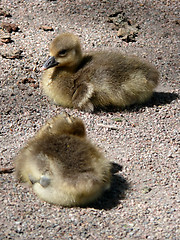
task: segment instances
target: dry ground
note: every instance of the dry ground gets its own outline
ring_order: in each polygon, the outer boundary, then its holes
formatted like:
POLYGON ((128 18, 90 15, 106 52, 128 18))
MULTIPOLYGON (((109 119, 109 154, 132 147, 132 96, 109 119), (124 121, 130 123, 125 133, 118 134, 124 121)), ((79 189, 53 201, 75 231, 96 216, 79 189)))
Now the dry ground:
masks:
MULTIPOLYGON (((179 109, 178 94, 179 90, 178 53, 178 39, 180 31, 178 0, 153 0, 144 1, 130 0, 109 1, 105 0, 80 1, 76 0, 51 1, 43 0, 0 0, 0 22, 14 23, 20 27, 18 31, 10 33, 11 40, 6 36, 1 38, 0 48, 1 53, 0 96, 1 101, 0 108, 1 112, 0 119, 1 124, 0 135, 0 158, 1 168, 13 166, 13 158, 29 137, 33 135, 46 120, 52 116, 63 111, 62 107, 56 106, 45 97, 38 86, 40 75, 39 70, 48 55, 48 43, 60 32, 69 31, 78 34, 85 49, 115 49, 125 52, 138 55, 154 63, 162 74, 159 86, 150 101, 142 106, 134 106, 123 111, 116 109, 105 111, 98 111, 92 114, 66 109, 67 113, 73 113, 83 119, 86 125, 88 137, 119 167, 121 171, 114 176, 111 190, 105 194, 98 202, 86 208, 65 208, 48 204, 38 199, 29 188, 17 183, 14 173, 4 173, 0 175, 0 239, 151 239, 179 239, 178 219, 180 198, 178 194, 178 169, 180 165, 178 161, 178 131, 179 109), (113 28, 113 24, 107 21, 109 15, 118 11, 125 12, 126 17, 140 26, 135 42, 127 42, 117 37, 117 30, 113 28), (12 52, 21 50, 20 58, 12 52), (52 27, 53 31, 45 31, 47 27, 52 27), (7 16, 9 11, 11 17, 7 16)), ((0 33, 4 34, 4 30, 0 28, 0 33)))

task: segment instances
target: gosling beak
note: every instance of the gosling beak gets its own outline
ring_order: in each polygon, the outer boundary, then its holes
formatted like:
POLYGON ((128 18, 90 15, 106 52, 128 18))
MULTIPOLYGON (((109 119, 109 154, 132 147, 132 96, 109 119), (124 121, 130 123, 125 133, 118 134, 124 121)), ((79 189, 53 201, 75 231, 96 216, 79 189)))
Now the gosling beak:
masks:
POLYGON ((45 70, 49 68, 51 68, 57 65, 58 65, 58 63, 55 59, 55 58, 51 56, 51 57, 48 58, 48 59, 44 64, 41 69, 41 71, 45 70))

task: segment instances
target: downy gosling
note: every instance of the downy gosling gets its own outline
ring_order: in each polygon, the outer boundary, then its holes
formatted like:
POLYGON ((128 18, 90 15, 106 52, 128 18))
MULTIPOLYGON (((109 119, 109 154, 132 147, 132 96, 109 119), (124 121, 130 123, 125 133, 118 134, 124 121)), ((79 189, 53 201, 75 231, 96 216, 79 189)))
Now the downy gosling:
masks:
POLYGON ((69 207, 74 206, 83 206, 88 204, 95 200, 106 190, 110 188, 111 178, 111 164, 86 137, 85 127, 82 121, 78 118, 72 117, 66 114, 67 115, 59 115, 49 120, 37 133, 33 138, 29 140, 27 144, 19 153, 15 160, 16 175, 19 181, 28 183, 33 189, 33 190, 41 199, 50 203, 69 207))
POLYGON ((50 56, 41 69, 42 70, 46 70, 42 76, 41 85, 45 94, 49 96, 55 103, 64 107, 77 108, 77 109, 86 111, 93 112, 96 107, 116 106, 122 108, 134 104, 143 103, 149 99, 158 83, 159 74, 155 67, 149 63, 134 56, 128 56, 119 52, 100 51, 83 54, 80 43, 79 38, 73 34, 69 33, 63 33, 56 37, 50 44, 50 56))

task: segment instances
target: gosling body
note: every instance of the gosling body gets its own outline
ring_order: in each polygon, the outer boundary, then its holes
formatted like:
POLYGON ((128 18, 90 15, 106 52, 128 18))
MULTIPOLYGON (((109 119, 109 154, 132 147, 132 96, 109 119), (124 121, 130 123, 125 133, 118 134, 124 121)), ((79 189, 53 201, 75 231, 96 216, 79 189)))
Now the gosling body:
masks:
POLYGON ((41 199, 53 204, 56 204, 64 206, 83 206, 95 200, 106 190, 110 187, 111 175, 111 167, 110 163, 98 150, 86 137, 85 127, 83 123, 80 119, 67 116, 60 116, 60 115, 48 121, 20 152, 15 160, 16 166, 16 173, 17 177, 20 181, 28 183, 32 187, 34 191, 41 199))
POLYGON ((121 53, 104 51, 98 52, 90 52, 83 55, 78 37, 70 33, 64 33, 55 38, 50 45, 50 54, 51 56, 41 69, 46 70, 42 76, 41 85, 45 94, 49 96, 55 103, 65 107, 76 108, 87 111, 93 111, 95 107, 104 107, 113 105, 123 108, 132 104, 138 103, 142 103, 149 99, 158 83, 159 73, 153 65, 147 62, 141 60, 135 56, 127 56, 121 53))

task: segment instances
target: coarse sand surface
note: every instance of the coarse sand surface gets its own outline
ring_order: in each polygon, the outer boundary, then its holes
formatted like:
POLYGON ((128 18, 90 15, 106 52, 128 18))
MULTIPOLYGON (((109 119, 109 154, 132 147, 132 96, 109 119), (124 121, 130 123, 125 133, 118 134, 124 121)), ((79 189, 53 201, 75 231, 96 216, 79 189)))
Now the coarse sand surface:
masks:
POLYGON ((179 0, 118 0, 114 1, 102 0, 58 0, 54 1, 42 0, 0 0, 0 58, 1 62, 0 83, 0 154, 0 171, 0 239, 90 239, 147 239, 178 240, 180 235, 179 226, 179 205, 180 201, 179 190, 179 170, 180 166, 179 157, 179 64, 178 47, 180 35, 179 0), (85 208, 66 208, 49 204, 40 200, 27 186, 17 182, 14 172, 10 173, 10 169, 14 166, 14 158, 20 149, 49 118, 64 111, 63 107, 57 106, 44 96, 39 85, 41 75, 40 68, 49 55, 48 47, 51 40, 59 33, 69 31, 79 36, 84 50, 111 49, 137 55, 153 63, 161 73, 160 82, 152 98, 146 103, 141 106, 133 106, 124 110, 116 109, 111 109, 107 111, 100 110, 93 113, 87 113, 72 109, 64 109, 69 113, 82 118, 85 123, 88 136, 114 164, 114 174, 110 191, 106 192, 97 202, 85 208), (109 21, 109 16, 114 16, 117 22, 121 17, 127 20, 130 25, 138 24, 137 32, 134 37, 125 39, 117 36, 118 27, 113 20, 109 21))

